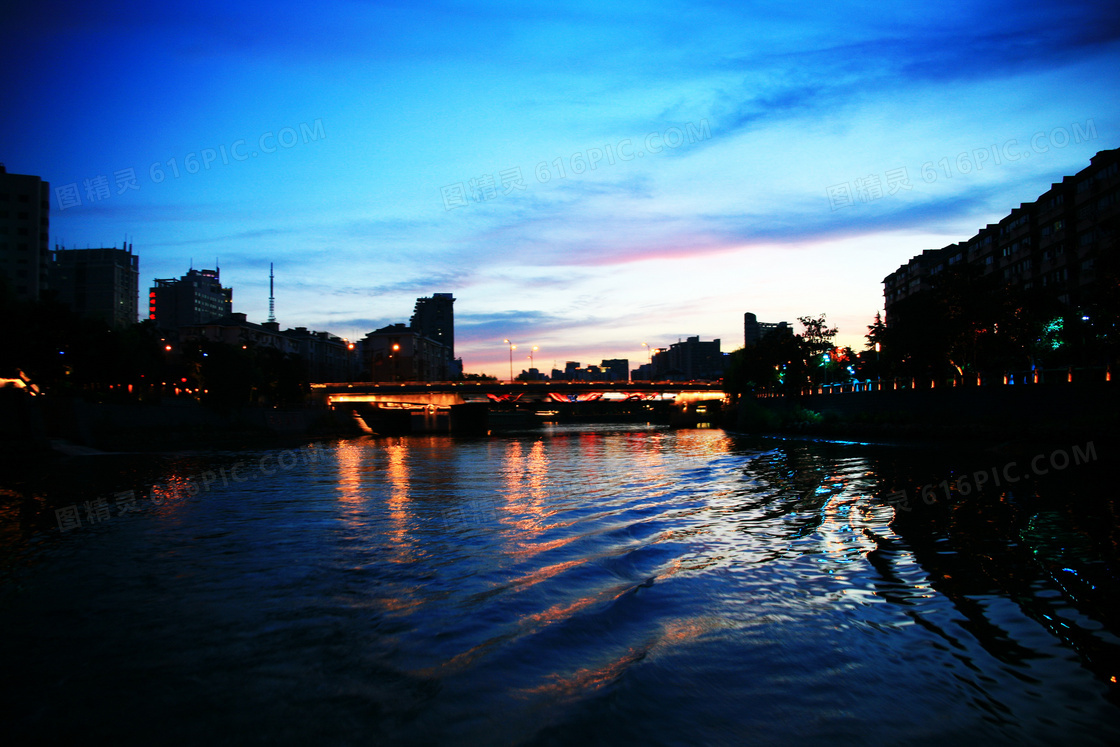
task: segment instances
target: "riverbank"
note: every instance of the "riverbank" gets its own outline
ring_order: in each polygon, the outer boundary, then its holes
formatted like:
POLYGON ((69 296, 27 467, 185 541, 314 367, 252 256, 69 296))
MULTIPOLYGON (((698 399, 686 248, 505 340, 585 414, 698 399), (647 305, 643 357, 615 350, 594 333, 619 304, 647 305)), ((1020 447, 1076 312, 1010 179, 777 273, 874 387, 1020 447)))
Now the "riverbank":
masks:
POLYGON ((862 441, 895 441, 1056 442, 1091 439, 1116 440, 1117 420, 1120 415, 1120 388, 1110 383, 1090 386, 1032 386, 847 393, 796 398, 742 398, 723 425, 731 431, 756 435, 779 434, 862 441))
POLYGON ((311 439, 356 436, 363 432, 351 415, 320 406, 285 408, 244 408, 218 411, 191 400, 171 400, 154 403, 106 403, 88 402, 78 398, 33 398, 14 391, 0 396, 0 420, 4 425, 0 438, 4 452, 10 455, 37 455, 109 452, 151 452, 200 447, 223 448, 286 446, 311 439))

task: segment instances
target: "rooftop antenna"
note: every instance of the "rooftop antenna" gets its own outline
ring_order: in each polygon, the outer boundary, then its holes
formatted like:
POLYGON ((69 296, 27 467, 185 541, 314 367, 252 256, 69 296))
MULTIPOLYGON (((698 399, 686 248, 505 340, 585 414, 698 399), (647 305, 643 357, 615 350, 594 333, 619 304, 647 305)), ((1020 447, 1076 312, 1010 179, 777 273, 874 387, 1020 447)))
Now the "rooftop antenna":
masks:
POLYGON ((270 286, 269 309, 269 313, 268 322, 272 323, 276 322, 275 313, 274 284, 273 263, 270 262, 270 286))

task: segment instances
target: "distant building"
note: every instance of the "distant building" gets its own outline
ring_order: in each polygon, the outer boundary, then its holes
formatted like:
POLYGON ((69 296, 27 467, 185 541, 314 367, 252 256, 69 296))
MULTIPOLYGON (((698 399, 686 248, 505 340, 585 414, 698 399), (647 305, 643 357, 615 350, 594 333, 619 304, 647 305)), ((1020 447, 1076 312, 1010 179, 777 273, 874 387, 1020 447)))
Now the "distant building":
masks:
POLYGON ((576 381, 580 380, 580 370, 581 364, 577 361, 566 361, 564 370, 553 369, 552 374, 552 379, 558 381, 562 380, 567 381, 576 381))
POLYGON ((548 377, 538 369, 534 367, 532 367, 527 370, 524 370, 515 378, 519 381, 543 381, 548 380, 548 377))
POLYGON ((418 298, 410 322, 410 328, 421 336, 440 343, 447 347, 450 357, 454 359, 454 318, 453 305, 456 300, 451 293, 436 293, 431 297, 418 298))
POLYGON ((449 348, 442 343, 423 336, 403 324, 394 324, 371 332, 359 343, 361 352, 363 377, 374 382, 407 381, 447 381, 452 369, 452 361, 449 348))
POLYGON ((311 331, 303 327, 280 331, 278 322, 252 323, 244 313, 232 313, 202 324, 187 325, 178 329, 181 340, 203 340, 246 348, 270 348, 287 355, 298 356, 305 366, 305 372, 310 382, 341 382, 354 380, 356 354, 344 340, 328 333, 311 331))
POLYGON ((996 224, 989 224, 970 239, 941 248, 922 251, 883 280, 887 325, 895 318, 895 306, 899 301, 931 288, 937 275, 959 264, 977 267, 983 276, 994 276, 1003 285, 1023 291, 1042 289, 1071 310, 1082 309, 1099 289, 1099 267, 1103 258, 1114 257, 1117 250, 1117 227, 1120 216, 1120 149, 1097 152, 1087 168, 1054 184, 1033 202, 1021 204, 996 224))
POLYGON ((605 359, 601 361, 600 368, 606 375, 606 380, 613 381, 629 381, 629 363, 628 359, 605 359))
POLYGON ((672 344, 666 349, 659 349, 652 355, 652 378, 659 380, 713 380, 722 378, 724 366, 724 357, 720 350, 720 342, 719 338, 703 343, 697 335, 672 344))
POLYGON ((275 349, 286 354, 296 354, 299 350, 299 342, 279 331, 279 325, 275 323, 258 324, 248 321, 245 313, 231 313, 220 317, 210 319, 204 323, 199 323, 184 325, 178 328, 180 340, 198 339, 218 342, 237 347, 266 347, 275 349))
POLYGON ((6 281, 15 299, 37 301, 49 284, 49 225, 50 185, 37 176, 6 173, 4 166, 0 163, 0 274, 6 281))
MULTIPOLYGON (((297 353, 305 363, 309 380, 316 383, 353 381, 356 374, 356 353, 353 347, 344 340, 327 332, 311 331, 304 327, 286 330, 282 333, 296 344, 297 353)), ((276 322, 266 322, 263 326, 267 327, 276 322)))
POLYGON ((751 347, 756 345, 769 333, 776 330, 791 334, 794 330, 784 321, 773 323, 758 322, 755 314, 748 312, 744 314, 744 347, 751 347))
POLYGON ((652 363, 653 362, 639 365, 634 371, 631 380, 638 381, 651 381, 656 380, 656 372, 652 363))
POLYGON ((219 270, 191 270, 180 279, 156 279, 149 293, 149 317, 162 329, 173 330, 183 326, 203 324, 232 314, 232 289, 221 287, 219 270))
POLYGON ((139 269, 137 255, 133 254, 131 245, 125 244, 120 248, 73 249, 57 248, 51 255, 49 284, 57 299, 82 316, 99 319, 113 327, 122 328, 136 323, 138 319, 139 269))

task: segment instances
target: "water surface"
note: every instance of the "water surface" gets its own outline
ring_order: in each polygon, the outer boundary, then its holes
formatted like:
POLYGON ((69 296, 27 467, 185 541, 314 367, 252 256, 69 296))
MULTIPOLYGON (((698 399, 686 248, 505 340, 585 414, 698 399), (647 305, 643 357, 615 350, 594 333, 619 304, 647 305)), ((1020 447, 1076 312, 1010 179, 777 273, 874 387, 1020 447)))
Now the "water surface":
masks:
POLYGON ((1115 593, 1118 503, 1104 482, 1102 446, 1092 461, 925 504, 917 488, 1024 458, 1002 452, 747 439, 712 430, 558 426, 540 432, 476 439, 442 437, 367 438, 319 444, 314 452, 243 451, 71 458, 50 469, 27 465, 5 483, 0 601, 6 731, 18 741, 148 743, 780 744, 1111 743, 1120 738, 1116 675, 1120 674, 1115 593), (83 526, 60 531, 56 509, 77 506, 83 526), (83 503, 105 497, 109 515, 91 524, 83 503), (120 515, 114 495, 132 489, 137 509, 120 515), (208 472, 210 489, 191 496, 181 486, 208 472), (910 511, 897 505, 898 490, 908 490, 910 511))

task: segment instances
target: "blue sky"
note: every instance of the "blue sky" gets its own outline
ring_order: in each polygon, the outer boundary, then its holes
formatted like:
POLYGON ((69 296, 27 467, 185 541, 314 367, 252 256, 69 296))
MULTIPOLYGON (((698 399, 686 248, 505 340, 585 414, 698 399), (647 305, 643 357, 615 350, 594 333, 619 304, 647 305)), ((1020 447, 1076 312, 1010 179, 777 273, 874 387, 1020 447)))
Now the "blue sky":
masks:
POLYGON ((724 351, 742 346, 742 312, 773 322, 824 312, 840 329, 840 343, 858 346, 882 300, 882 279, 915 253, 963 239, 1087 164, 1098 150, 1120 147, 1120 7, 1108 2, 1030 7, 1020 3, 947 3, 934 8, 876 3, 499 4, 275 3, 256 5, 44 2, 5 12, 0 157, 10 172, 38 174, 57 188, 75 184, 81 204, 52 201, 51 241, 73 248, 120 244, 128 235, 140 257, 142 297, 151 281, 220 262, 223 281, 234 288, 234 308, 261 322, 268 316, 268 262, 276 263, 278 321, 355 338, 380 325, 409 319, 415 297, 441 291, 456 294, 457 350, 469 371, 508 372, 506 339, 538 347, 538 367, 621 356, 644 363, 643 341, 660 347, 690 335, 722 339, 724 351))

